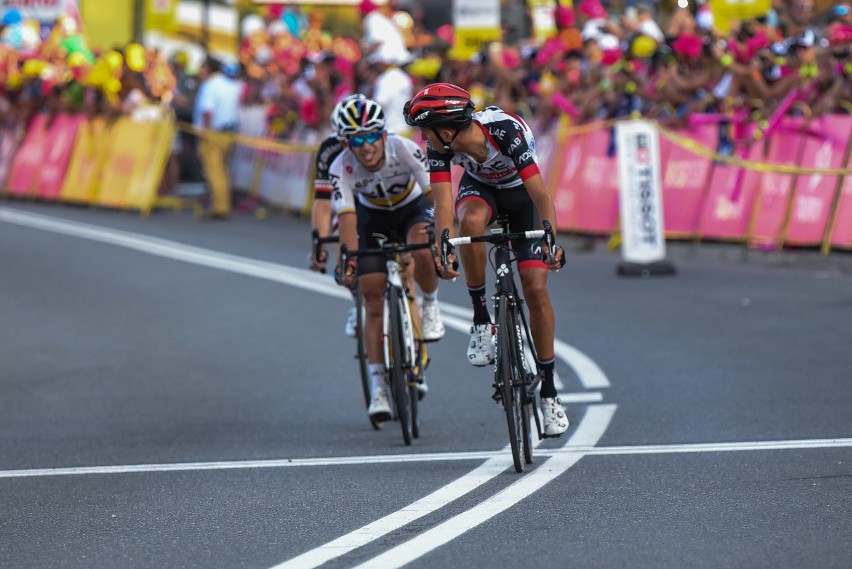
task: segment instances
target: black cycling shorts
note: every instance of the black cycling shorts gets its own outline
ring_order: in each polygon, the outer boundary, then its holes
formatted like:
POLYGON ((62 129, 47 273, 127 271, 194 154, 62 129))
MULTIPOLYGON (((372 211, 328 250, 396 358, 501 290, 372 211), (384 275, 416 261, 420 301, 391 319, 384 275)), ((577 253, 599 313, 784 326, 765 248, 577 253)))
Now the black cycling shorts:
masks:
MULTIPOLYGON (((535 206, 524 186, 516 188, 496 188, 473 178, 465 172, 460 180, 458 194, 455 206, 457 212, 460 204, 464 201, 471 199, 478 199, 486 203, 490 210, 488 225, 494 223, 498 216, 506 216, 509 221, 509 231, 518 232, 541 229, 535 206)), ((511 246, 517 257, 519 270, 530 268, 547 268, 544 262, 540 239, 525 239, 517 242, 512 242, 511 246)))
MULTIPOLYGON (((423 195, 419 199, 401 208, 390 211, 373 209, 356 202, 356 208, 359 242, 359 249, 379 248, 380 236, 399 241, 404 241, 410 229, 417 223, 425 223, 430 226, 434 227, 434 208, 423 195)), ((387 272, 386 259, 380 255, 358 256, 357 263, 357 270, 359 274, 387 272)))

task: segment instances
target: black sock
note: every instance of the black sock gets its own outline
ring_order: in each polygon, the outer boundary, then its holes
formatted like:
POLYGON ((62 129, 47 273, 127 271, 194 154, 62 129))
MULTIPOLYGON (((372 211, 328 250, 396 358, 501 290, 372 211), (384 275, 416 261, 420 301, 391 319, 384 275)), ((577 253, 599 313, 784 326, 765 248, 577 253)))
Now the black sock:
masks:
POLYGON ((547 361, 538 361, 537 363, 541 380, 540 396, 544 398, 552 398, 557 397, 557 391, 554 382, 554 372, 555 358, 552 358, 547 361))
POLYGON ((474 312, 473 321, 474 325, 488 324, 492 322, 487 308, 486 291, 486 286, 484 285, 480 287, 468 289, 472 302, 474 312))

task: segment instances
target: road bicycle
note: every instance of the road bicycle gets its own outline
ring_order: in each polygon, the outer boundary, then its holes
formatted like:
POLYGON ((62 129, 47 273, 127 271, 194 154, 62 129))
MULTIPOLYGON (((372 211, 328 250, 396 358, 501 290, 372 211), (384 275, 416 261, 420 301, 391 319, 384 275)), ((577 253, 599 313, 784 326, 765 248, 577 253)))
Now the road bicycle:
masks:
POLYGON ((403 253, 428 248, 435 252, 432 238, 426 243, 404 244, 398 236, 377 236, 380 247, 349 251, 344 244, 340 246, 341 267, 347 267, 349 258, 367 255, 378 255, 386 257, 387 275, 384 297, 382 333, 382 342, 387 384, 390 389, 393 413, 392 419, 400 422, 404 443, 409 446, 414 438, 419 438, 418 402, 422 393, 418 387, 424 380, 424 375, 429 359, 419 326, 412 317, 409 293, 403 281, 404 264, 403 253))
POLYGON ((547 437, 542 430, 536 402, 535 394, 539 381, 535 348, 524 308, 524 301, 518 292, 514 276, 517 259, 510 241, 524 239, 543 239, 551 252, 555 250, 552 227, 546 222, 542 223, 546 229, 510 233, 508 219, 501 215, 496 222, 499 226, 492 229, 486 235, 449 238, 449 231, 444 229, 441 240, 441 260, 446 271, 448 267, 448 258, 454 247, 476 243, 489 243, 493 246, 488 257, 496 277, 495 292, 491 297, 494 315, 496 351, 493 400, 502 404, 505 411, 514 466, 517 472, 522 472, 526 464, 531 464, 533 460, 532 434, 530 426, 530 415, 534 418, 540 440, 547 437))
MULTIPOLYGON (((354 357, 358 361, 358 365, 361 382, 362 392, 365 404, 365 409, 369 408, 371 397, 370 378, 364 332, 364 300, 356 279, 354 286, 354 298, 356 318, 355 343, 356 348, 354 357)), ((320 237, 317 230, 313 230, 312 235, 314 258, 324 262, 327 258, 327 253, 321 245, 339 242, 339 236, 320 237)), ((385 423, 367 415, 374 430, 381 430, 385 423)))

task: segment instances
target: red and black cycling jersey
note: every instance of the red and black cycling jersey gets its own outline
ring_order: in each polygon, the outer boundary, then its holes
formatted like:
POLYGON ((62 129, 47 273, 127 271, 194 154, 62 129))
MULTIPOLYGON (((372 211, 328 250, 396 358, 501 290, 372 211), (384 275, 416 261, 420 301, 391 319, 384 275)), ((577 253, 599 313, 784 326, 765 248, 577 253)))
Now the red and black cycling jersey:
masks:
POLYGON ((331 164, 342 151, 345 147, 343 141, 335 135, 332 135, 323 140, 317 152, 315 162, 315 168, 314 199, 319 199, 330 200, 332 195, 332 185, 329 176, 329 171, 331 164))
POLYGON ((485 135, 487 155, 485 160, 480 163, 466 153, 433 149, 429 144, 427 148, 431 183, 451 182, 451 164, 459 165, 474 179, 496 188, 514 188, 521 187, 526 179, 540 173, 535 152, 535 138, 529 126, 520 118, 509 114, 498 107, 492 106, 473 114, 473 128, 481 128, 485 135))

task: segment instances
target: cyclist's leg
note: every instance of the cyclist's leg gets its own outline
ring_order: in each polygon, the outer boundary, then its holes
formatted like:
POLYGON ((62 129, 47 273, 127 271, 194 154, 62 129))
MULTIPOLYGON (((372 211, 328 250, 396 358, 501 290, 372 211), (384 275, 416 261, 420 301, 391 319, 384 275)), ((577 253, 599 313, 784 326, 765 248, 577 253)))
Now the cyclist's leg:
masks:
MULTIPOLYGON (((512 245, 517 256, 522 290, 529 312, 529 322, 537 357, 537 364, 541 381, 540 395, 542 399, 542 412, 544 416, 544 430, 547 435, 558 435, 567 430, 568 421, 557 395, 557 391, 554 382, 554 366, 555 316, 547 285, 548 270, 543 260, 540 240, 522 240, 512 245)), ((501 193, 499 204, 508 212, 511 230, 517 232, 538 228, 534 204, 525 191, 501 193)))
MULTIPOLYGON (((370 415, 385 420, 390 418, 390 408, 385 390, 385 369, 382 342, 382 324, 386 275, 385 260, 379 256, 358 256, 357 263, 359 284, 364 300, 366 315, 364 325, 365 341, 370 372, 372 397, 370 408, 370 415)), ((386 232, 384 226, 387 219, 379 212, 371 211, 366 208, 357 208, 359 249, 377 248, 379 244, 374 234, 386 232)))
MULTIPOLYGON (((475 180, 465 173, 460 181, 458 196, 456 202, 456 213, 459 220, 459 235, 464 236, 477 236, 483 234, 497 213, 493 194, 487 186, 475 180)), ((486 281, 487 249, 485 244, 479 243, 465 246, 460 249, 460 256, 468 289, 483 287, 486 281)))
MULTIPOLYGON (((485 243, 477 243, 460 248, 460 257, 474 312, 471 336, 467 352, 468 361, 473 365, 480 367, 494 363, 493 328, 488 308, 486 285, 487 249, 485 243)), ((456 203, 456 212, 459 219, 460 236, 477 236, 483 234, 497 213, 493 195, 489 187, 464 174, 460 182, 458 197, 456 203)))
MULTIPOLYGON (((412 256, 414 260, 414 276, 423 297, 423 319, 418 309, 415 318, 425 340, 439 340, 445 333, 437 303, 437 295, 439 284, 439 279, 434 268, 434 261, 431 250, 424 249, 412 252, 412 256)), ((434 229, 434 217, 432 208, 425 198, 421 197, 413 207, 406 221, 406 242, 410 244, 429 242, 429 228, 434 229)))

